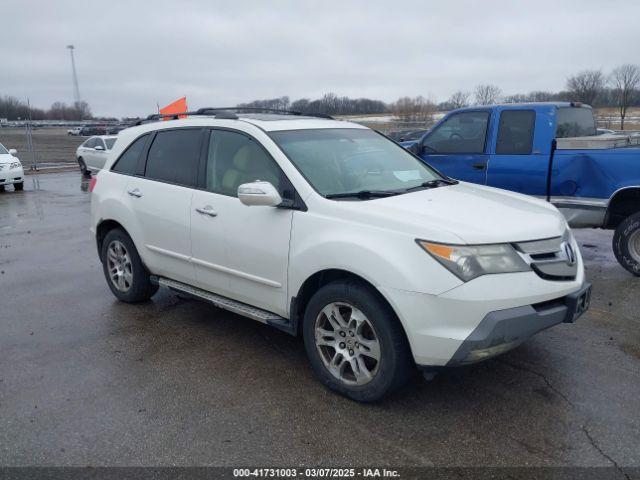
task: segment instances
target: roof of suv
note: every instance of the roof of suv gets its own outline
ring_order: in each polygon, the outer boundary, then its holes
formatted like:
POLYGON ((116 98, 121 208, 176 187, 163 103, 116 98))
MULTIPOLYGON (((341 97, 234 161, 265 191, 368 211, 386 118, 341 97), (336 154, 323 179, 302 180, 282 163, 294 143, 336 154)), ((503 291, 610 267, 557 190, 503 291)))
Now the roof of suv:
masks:
POLYGON ((358 124, 345 121, 300 115, 289 115, 266 113, 252 113, 250 114, 238 114, 236 118, 218 118, 214 115, 192 115, 185 118, 162 121, 152 121, 133 128, 143 131, 153 131, 159 129, 180 126, 220 126, 231 127, 235 122, 249 123, 265 131, 299 130, 306 129, 351 128, 367 129, 367 127, 358 124))

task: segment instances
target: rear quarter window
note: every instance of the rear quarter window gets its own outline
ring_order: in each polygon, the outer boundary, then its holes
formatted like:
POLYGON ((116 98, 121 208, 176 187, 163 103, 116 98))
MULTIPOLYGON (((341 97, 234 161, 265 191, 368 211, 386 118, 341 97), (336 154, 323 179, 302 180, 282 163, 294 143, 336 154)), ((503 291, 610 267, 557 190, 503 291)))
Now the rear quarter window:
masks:
POLYGON ((134 175, 136 172, 138 161, 143 151, 149 135, 145 134, 134 141, 120 156, 112 168, 112 171, 125 174, 134 175))

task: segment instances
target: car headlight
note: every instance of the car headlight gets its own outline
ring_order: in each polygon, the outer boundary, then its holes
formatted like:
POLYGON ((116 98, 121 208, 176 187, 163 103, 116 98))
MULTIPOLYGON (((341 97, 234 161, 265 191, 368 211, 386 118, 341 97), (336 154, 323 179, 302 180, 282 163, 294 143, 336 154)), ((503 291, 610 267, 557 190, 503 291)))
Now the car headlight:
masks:
POLYGON ((422 240, 415 240, 419 245, 436 260, 459 278, 465 282, 486 274, 521 272, 530 270, 529 266, 518 254, 510 244, 470 245, 453 245, 434 243, 422 240))
POLYGON ((17 162, 12 162, 10 165, 10 169, 13 169, 21 167, 21 163, 19 161, 17 162))

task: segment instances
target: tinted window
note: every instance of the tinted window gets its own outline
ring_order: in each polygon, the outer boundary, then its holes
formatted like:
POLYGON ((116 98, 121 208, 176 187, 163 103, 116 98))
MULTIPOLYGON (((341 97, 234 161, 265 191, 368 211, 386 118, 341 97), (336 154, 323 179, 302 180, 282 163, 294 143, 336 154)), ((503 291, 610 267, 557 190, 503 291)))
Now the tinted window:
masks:
POLYGON ((322 195, 356 192, 364 190, 376 190, 395 191, 418 187, 423 183, 440 177, 423 163, 397 144, 369 129, 341 128, 343 129, 311 129, 269 132, 271 137, 314 188, 322 195))
POLYGON ((499 127, 496 149, 496 154, 530 154, 532 149, 533 137, 536 116, 534 111, 530 110, 514 110, 510 111, 503 111, 500 116, 499 127))
POLYGON ((447 119, 441 124, 429 135, 425 138, 424 145, 435 152, 444 153, 484 153, 485 142, 489 112, 483 111, 481 112, 466 112, 455 114, 447 119))
POLYGON ((596 135, 596 129, 595 122, 591 108, 571 107, 558 108, 557 119, 556 138, 563 138, 587 136, 591 136, 596 135))
POLYGON ((174 129, 176 130, 158 131, 148 153, 145 172, 145 177, 152 179, 188 186, 196 186, 202 131, 199 129, 174 129))
POLYGON ((105 140, 106 146, 107 149, 111 150, 116 140, 116 138, 110 138, 105 140))
POLYGON ((280 192, 284 183, 281 171, 272 158, 254 141, 245 135, 235 132, 220 130, 212 130, 209 144, 206 173, 206 185, 208 190, 230 196, 237 196, 237 189, 239 185, 259 180, 271 182, 280 192))
POLYGON ((144 149, 148 136, 149 135, 144 135, 133 142, 117 160, 112 170, 116 172, 133 175, 135 174, 138 161, 144 149))

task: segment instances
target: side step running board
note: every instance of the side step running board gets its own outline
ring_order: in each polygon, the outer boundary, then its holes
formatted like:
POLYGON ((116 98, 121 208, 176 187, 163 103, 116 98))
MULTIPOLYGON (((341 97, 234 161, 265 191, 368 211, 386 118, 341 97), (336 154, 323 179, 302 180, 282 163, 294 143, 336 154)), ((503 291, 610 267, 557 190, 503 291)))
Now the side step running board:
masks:
POLYGON ((176 291, 204 300, 218 307, 232 312, 275 327, 288 333, 295 334, 294 328, 289 320, 274 313, 219 295, 173 280, 161 277, 152 277, 152 281, 176 291))

